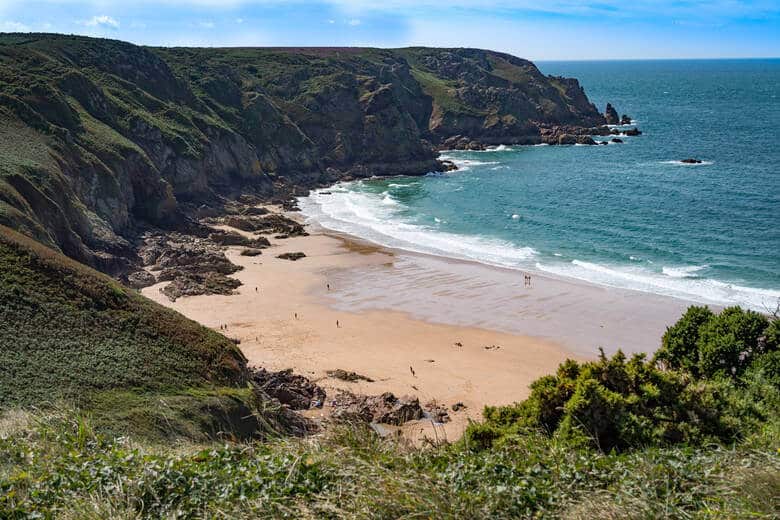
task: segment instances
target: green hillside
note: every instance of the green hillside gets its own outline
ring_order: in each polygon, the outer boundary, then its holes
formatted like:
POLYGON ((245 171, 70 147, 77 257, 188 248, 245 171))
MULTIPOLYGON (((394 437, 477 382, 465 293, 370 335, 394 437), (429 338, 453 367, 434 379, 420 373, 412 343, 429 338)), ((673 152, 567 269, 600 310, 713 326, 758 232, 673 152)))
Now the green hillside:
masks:
POLYGON ((33 406, 47 408, 76 406, 92 414, 98 423, 111 431, 137 433, 153 437, 180 436, 197 438, 235 429, 245 436, 261 430, 259 423, 251 418, 252 407, 264 405, 263 398, 247 387, 246 360, 235 344, 227 338, 141 296, 111 279, 7 228, 0 227, 0 392, 0 409, 33 406))

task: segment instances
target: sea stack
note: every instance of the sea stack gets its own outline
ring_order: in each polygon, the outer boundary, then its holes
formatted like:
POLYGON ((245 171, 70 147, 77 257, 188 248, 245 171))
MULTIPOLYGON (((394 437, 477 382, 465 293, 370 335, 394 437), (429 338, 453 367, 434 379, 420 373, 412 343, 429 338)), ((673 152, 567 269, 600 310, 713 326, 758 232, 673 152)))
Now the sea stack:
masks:
POLYGON ((607 124, 620 124, 620 118, 615 108, 609 103, 607 103, 604 115, 606 119, 607 124))

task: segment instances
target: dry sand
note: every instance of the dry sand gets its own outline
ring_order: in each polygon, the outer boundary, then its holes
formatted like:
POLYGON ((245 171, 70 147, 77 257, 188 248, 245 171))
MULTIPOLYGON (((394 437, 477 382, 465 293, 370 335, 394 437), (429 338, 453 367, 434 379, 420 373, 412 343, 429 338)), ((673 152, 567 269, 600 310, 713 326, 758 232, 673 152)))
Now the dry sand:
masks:
MULTIPOLYGON (((521 294, 521 276, 501 270, 390 251, 339 236, 316 231, 311 236, 272 241, 273 246, 256 257, 239 256, 242 248, 228 248, 229 260, 245 268, 234 275, 243 283, 235 295, 188 296, 171 303, 159 290, 164 283, 143 289, 143 294, 215 330, 227 324, 226 336, 237 338, 250 364, 274 370, 292 368, 328 389, 345 388, 357 393, 378 394, 386 391, 419 397, 421 404, 434 400, 448 407, 459 401, 467 406, 460 412, 450 411, 451 422, 435 427, 429 419, 407 423, 403 430, 409 438, 444 436, 451 440, 459 437, 470 419, 479 419, 483 406, 507 404, 526 398, 532 380, 553 372, 563 359, 593 357, 592 345, 609 336, 603 324, 613 327, 632 320, 640 324, 639 332, 654 335, 653 344, 658 342, 657 330, 679 313, 676 307, 646 320, 637 319, 633 305, 648 304, 643 294, 634 300, 617 291, 571 286, 565 282, 534 277, 534 289, 521 294), (370 377, 374 382, 345 382, 326 377, 326 371, 339 368, 370 377), (280 253, 303 251, 308 256, 295 262, 276 258, 280 253), (579 322, 597 319, 596 324, 582 328, 579 322), (541 330, 532 324, 543 323, 541 330)), ((652 304, 666 310, 666 301, 652 304)))

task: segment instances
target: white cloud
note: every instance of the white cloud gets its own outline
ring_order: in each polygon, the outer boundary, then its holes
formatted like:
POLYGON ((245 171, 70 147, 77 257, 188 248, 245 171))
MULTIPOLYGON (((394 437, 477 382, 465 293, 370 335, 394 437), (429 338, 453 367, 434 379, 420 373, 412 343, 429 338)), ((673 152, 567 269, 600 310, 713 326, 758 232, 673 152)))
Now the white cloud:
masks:
POLYGON ((90 19, 84 22, 83 21, 84 25, 92 27, 99 27, 113 29, 118 29, 120 25, 119 21, 112 17, 107 15, 100 15, 98 16, 94 16, 90 19))
POLYGON ((215 26, 214 22, 210 21, 203 21, 198 23, 198 26, 205 29, 213 29, 215 26))
POLYGON ((330 19, 326 21, 328 22, 326 23, 331 24, 335 24, 335 20, 331 19, 330 19))
POLYGON ((347 21, 347 24, 351 26, 357 26, 361 24, 362 23, 360 19, 359 19, 354 18, 347 21))
POLYGON ((242 18, 236 18, 235 21, 237 24, 242 24, 244 21, 244 19, 242 18))
POLYGON ((30 32, 32 28, 22 23, 14 21, 2 21, 0 24, 0 32, 30 32))

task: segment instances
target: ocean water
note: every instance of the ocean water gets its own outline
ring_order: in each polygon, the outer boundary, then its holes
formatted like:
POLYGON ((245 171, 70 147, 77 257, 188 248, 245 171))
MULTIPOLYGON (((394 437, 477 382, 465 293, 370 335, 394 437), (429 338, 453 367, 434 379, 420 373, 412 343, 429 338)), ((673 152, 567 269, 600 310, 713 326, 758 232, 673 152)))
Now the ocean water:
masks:
POLYGON ((674 61, 548 62, 538 64, 544 73, 577 77, 594 103, 602 110, 607 101, 633 117, 643 136, 623 138, 626 143, 603 146, 517 146, 481 152, 446 152, 442 155, 460 166, 456 172, 345 183, 300 200, 303 213, 327 228, 352 234, 385 246, 583 280, 587 282, 723 305, 738 304, 758 310, 774 309, 780 299, 780 60, 688 60, 674 61), (684 165, 678 161, 691 156, 705 161, 699 165, 684 165))

